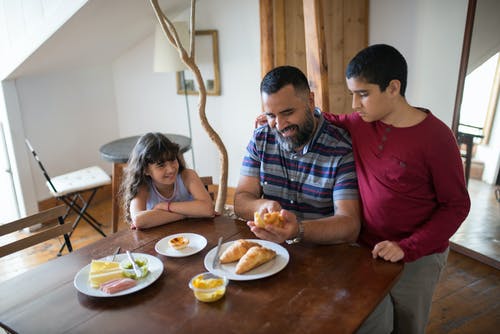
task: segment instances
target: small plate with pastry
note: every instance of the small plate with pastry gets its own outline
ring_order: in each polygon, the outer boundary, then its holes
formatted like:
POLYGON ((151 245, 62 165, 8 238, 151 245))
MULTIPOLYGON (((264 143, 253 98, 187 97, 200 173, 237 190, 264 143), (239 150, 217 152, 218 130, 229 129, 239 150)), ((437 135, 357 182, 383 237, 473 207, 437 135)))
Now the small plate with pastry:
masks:
POLYGON ((195 254, 199 252, 206 247, 207 243, 206 238, 198 234, 192 233, 179 233, 177 234, 171 235, 163 238, 156 243, 155 248, 156 252, 163 255, 173 257, 184 257, 189 256, 195 254))
POLYGON ((242 239, 228 242, 221 245, 220 258, 220 265, 216 268, 213 267, 213 261, 216 254, 216 247, 209 251, 205 257, 204 262, 205 268, 210 272, 216 275, 227 278, 230 280, 254 280, 270 276, 282 270, 287 264, 289 260, 289 253, 285 248, 278 244, 269 241, 258 239, 242 239))

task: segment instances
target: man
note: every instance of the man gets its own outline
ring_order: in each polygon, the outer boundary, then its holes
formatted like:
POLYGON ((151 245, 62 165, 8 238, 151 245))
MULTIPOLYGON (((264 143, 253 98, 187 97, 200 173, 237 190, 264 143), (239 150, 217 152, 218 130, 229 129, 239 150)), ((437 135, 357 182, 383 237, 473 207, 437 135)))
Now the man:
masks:
POLYGON ((354 242, 357 238, 360 229, 358 192, 350 139, 346 131, 325 122, 322 115, 314 106, 314 95, 310 90, 307 79, 299 69, 289 66, 274 68, 265 76, 261 84, 261 91, 263 106, 269 125, 258 128, 248 146, 234 200, 234 208, 237 215, 245 219, 252 220, 255 211, 260 213, 280 211, 284 219, 283 227, 268 226, 264 228, 257 227, 253 221, 247 222, 253 233, 260 238, 280 243, 286 240, 297 242, 303 240, 320 243, 354 242))

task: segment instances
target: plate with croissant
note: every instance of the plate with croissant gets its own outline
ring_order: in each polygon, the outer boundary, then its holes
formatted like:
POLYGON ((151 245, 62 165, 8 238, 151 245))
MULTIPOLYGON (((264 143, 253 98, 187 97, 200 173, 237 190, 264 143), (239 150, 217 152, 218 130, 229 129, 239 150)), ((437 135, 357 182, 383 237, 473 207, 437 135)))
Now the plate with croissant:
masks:
POLYGON ((204 262, 205 268, 210 272, 219 276, 224 276, 231 280, 254 280, 270 276, 282 270, 287 264, 289 260, 289 253, 285 248, 278 244, 269 241, 257 239, 242 239, 228 242, 221 245, 220 258, 220 265, 216 268, 213 267, 214 258, 216 255, 216 247, 209 251, 205 257, 204 262))

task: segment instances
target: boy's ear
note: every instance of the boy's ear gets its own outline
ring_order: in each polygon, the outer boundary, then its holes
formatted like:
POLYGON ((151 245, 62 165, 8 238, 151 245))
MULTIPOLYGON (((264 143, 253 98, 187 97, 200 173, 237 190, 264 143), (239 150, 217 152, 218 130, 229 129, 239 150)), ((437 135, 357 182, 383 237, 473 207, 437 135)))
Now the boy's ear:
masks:
POLYGON ((391 94, 392 95, 400 95, 401 83, 399 80, 394 79, 390 81, 387 89, 391 94))

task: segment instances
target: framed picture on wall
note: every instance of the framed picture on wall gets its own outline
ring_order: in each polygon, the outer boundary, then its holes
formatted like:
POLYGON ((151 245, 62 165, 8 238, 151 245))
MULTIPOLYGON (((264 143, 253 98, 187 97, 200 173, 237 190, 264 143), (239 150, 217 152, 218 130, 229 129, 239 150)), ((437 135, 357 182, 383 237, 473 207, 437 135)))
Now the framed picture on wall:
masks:
MULTIPOLYGON (((218 47, 218 35, 217 30, 201 30, 195 32, 195 61, 200 70, 204 82, 207 95, 220 95, 220 77, 219 70, 218 47)), ((177 94, 197 95, 199 91, 199 87, 194 75, 190 70, 184 70, 186 71, 177 72, 177 94)))

